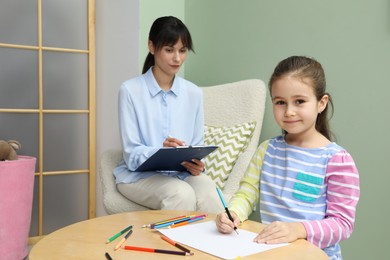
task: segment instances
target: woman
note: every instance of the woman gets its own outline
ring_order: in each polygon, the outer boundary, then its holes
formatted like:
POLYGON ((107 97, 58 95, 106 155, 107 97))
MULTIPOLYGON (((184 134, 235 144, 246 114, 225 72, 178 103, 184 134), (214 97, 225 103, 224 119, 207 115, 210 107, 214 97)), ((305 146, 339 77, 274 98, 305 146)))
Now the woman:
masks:
POLYGON ((114 171, 119 191, 130 200, 152 209, 197 210, 207 212, 219 212, 222 206, 215 190, 215 183, 204 172, 205 165, 202 161, 194 159, 190 162, 181 163, 187 170, 182 172, 136 172, 135 170, 161 147, 173 147, 187 145, 203 145, 203 127, 204 123, 202 91, 194 84, 176 75, 187 56, 188 51, 193 49, 191 36, 186 26, 177 18, 169 16, 156 19, 151 27, 148 44, 149 51, 144 64, 142 75, 124 82, 120 88, 119 97, 119 116, 120 132, 123 150, 123 159, 114 171))

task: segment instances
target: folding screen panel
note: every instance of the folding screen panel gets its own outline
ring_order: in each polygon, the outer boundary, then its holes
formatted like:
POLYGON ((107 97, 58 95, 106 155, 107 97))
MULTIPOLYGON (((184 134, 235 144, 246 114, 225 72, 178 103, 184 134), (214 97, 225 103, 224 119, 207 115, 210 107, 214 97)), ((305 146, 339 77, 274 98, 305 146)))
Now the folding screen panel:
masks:
POLYGON ((21 142, 22 148, 18 154, 33 156, 37 158, 32 218, 30 234, 32 242, 44 235, 67 225, 90 218, 95 217, 95 63, 94 0, 2 0, 0 7, 0 139, 15 139, 21 142))

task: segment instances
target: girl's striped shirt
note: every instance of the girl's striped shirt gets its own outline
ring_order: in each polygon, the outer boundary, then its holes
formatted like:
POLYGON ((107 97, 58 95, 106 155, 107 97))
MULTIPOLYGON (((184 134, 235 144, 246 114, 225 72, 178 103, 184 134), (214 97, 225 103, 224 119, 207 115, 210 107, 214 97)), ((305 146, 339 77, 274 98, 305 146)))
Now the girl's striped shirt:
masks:
POLYGON ((335 143, 319 148, 304 148, 288 145, 284 140, 284 136, 279 136, 261 144, 253 157, 246 173, 241 182, 239 190, 231 200, 229 207, 239 215, 241 221, 245 220, 259 203, 262 223, 268 224, 274 221, 297 222, 302 222, 305 227, 308 241, 321 248, 333 259, 341 259, 341 253, 339 242, 348 238, 351 234, 354 226, 356 206, 358 202, 360 193, 358 171, 350 154, 344 149, 335 143))

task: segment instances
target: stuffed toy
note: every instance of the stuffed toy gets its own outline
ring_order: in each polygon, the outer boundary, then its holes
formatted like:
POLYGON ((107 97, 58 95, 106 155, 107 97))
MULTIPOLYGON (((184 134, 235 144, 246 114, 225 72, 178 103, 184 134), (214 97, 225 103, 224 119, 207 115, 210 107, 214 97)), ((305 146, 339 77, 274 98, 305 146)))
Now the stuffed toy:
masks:
POLYGON ((2 140, 0 140, 0 161, 11 160, 17 160, 17 155, 16 151, 20 149, 21 148, 21 144, 17 141, 13 140, 6 141, 2 140))

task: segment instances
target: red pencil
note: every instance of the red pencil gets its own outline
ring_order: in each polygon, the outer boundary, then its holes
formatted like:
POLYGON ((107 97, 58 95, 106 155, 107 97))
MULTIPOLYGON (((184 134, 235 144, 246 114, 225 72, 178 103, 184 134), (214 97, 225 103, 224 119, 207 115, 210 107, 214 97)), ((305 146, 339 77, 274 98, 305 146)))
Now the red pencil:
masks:
POLYGON ((181 251, 175 251, 159 249, 147 248, 144 247, 128 246, 127 245, 123 247, 125 248, 123 249, 128 250, 141 251, 145 252, 156 253, 170 254, 179 255, 184 255, 182 256, 190 255, 189 253, 181 251))

